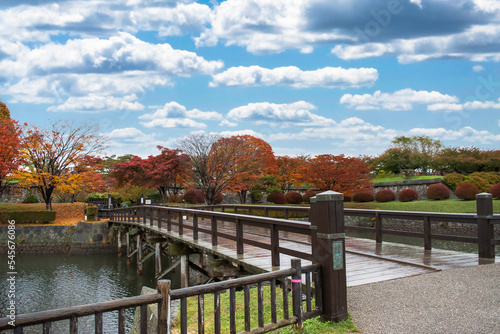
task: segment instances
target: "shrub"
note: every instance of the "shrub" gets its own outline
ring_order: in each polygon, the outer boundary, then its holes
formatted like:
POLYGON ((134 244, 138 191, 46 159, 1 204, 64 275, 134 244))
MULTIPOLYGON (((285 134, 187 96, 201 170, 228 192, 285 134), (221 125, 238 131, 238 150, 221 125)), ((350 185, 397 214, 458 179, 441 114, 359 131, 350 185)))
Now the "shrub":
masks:
POLYGON ((93 221, 97 220, 98 208, 97 206, 90 206, 85 209, 85 212, 87 216, 87 220, 92 221, 93 221))
POLYGON ((321 191, 308 190, 302 197, 304 203, 310 203, 310 198, 316 196, 321 191))
POLYGON ((494 199, 495 198, 500 198, 500 183, 498 183, 493 185, 492 185, 489 190, 489 193, 491 193, 494 199))
POLYGON ((473 200, 475 199, 475 195, 479 193, 478 189, 475 185, 467 183, 464 183, 457 187, 455 194, 458 198, 465 200, 473 200))
POLYGON ((355 202, 369 202, 374 201, 374 197, 371 191, 367 190, 364 190, 359 192, 358 191, 355 195, 354 193, 353 200, 355 202))
POLYGON ((39 203, 39 201, 34 195, 30 195, 24 199, 23 202, 25 204, 39 203))
POLYGON ((418 194, 415 190, 411 189, 405 189, 400 192, 398 197, 400 202, 407 202, 411 201, 418 200, 418 194))
POLYGON ((252 202, 253 203, 262 203, 263 194, 262 190, 258 189, 254 189, 250 191, 252 202))
POLYGON ((448 188, 443 184, 431 184, 427 189, 426 194, 428 199, 435 200, 441 200, 448 199, 450 196, 450 192, 448 188))
POLYGON ((182 203, 183 197, 182 195, 178 195, 174 194, 175 195, 170 195, 168 198, 168 202, 171 203, 182 203))
POLYGON ((203 194, 200 189, 189 189, 184 195, 183 199, 184 199, 186 203, 194 204, 198 204, 206 202, 203 194))
POLYGON ((393 191, 389 189, 385 189, 378 191, 375 195, 375 200, 378 202, 388 202, 395 201, 396 197, 393 191))
POLYGON ((286 203, 285 196, 280 192, 273 192, 268 195, 267 200, 269 202, 271 202, 275 204, 284 204, 286 203))
POLYGON ((443 181, 446 185, 447 185, 453 190, 454 190, 460 185, 465 182, 465 178, 464 175, 454 172, 455 173, 451 173, 444 176, 443 181))
POLYGON ((222 193, 218 193, 220 194, 216 195, 215 200, 215 204, 221 204, 223 201, 223 197, 222 193))
POLYGON ((302 195, 300 193, 292 191, 293 192, 287 192, 289 193, 285 194, 285 199, 286 203, 291 204, 301 204, 303 201, 302 195))
POLYGON ((13 220, 17 223, 48 223, 56 220, 56 211, 36 210, 28 210, 18 211, 12 210, 14 211, 0 211, 0 220, 5 222, 9 220, 13 220))

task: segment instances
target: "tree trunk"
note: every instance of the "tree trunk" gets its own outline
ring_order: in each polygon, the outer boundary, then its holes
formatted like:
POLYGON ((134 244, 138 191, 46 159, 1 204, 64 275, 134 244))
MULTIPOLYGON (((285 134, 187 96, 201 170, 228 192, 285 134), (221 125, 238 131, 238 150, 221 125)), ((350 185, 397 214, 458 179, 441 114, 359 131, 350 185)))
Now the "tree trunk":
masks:
POLYGON ((246 202, 246 200, 247 190, 242 190, 238 192, 239 200, 240 200, 240 204, 245 204, 246 202))

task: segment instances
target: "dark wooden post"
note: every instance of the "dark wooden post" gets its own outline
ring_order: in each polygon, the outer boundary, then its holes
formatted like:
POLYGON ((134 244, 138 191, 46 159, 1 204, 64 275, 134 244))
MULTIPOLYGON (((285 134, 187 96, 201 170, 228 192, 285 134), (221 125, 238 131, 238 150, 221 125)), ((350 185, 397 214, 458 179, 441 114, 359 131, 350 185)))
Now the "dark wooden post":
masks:
POLYGON ((215 216, 212 216, 211 219, 211 226, 212 234, 211 238, 212 242, 212 246, 216 246, 218 245, 217 230, 217 220, 215 216))
POLYGON ((161 249, 162 243, 160 242, 156 242, 155 245, 155 276, 157 277, 161 274, 162 270, 161 256, 162 252, 161 249))
POLYGON ((376 212, 375 222, 376 238, 376 243, 382 243, 383 239, 382 238, 382 219, 379 214, 379 212, 376 212))
POLYGON ((297 318, 297 322, 295 327, 302 328, 302 280, 301 263, 301 259, 291 259, 291 267, 296 270, 292 277, 291 283, 292 287, 292 298, 293 315, 297 318))
POLYGON ((163 334, 170 333, 170 296, 169 292, 170 292, 171 280, 159 280, 157 285, 157 289, 158 293, 162 295, 162 300, 159 304, 158 317, 158 333, 163 334))
POLYGON ((196 213, 194 213, 193 216, 193 240, 198 240, 198 233, 199 235, 198 226, 198 217, 196 213))
POLYGON ((142 238, 141 234, 138 234, 137 237, 137 259, 136 257, 137 263, 137 274, 142 274, 143 270, 143 265, 142 258, 143 260, 142 242, 142 238))
POLYGON ((180 210, 178 213, 178 233, 179 235, 183 235, 183 214, 180 210))
POLYGON ((491 243, 494 238, 494 226, 488 221, 493 215, 493 211, 492 194, 486 193, 481 193, 476 195, 477 217, 477 225, 478 237, 478 252, 479 258, 495 258, 495 246, 491 243))
POLYGON ((345 252, 344 214, 343 209, 343 194, 331 191, 327 191, 319 194, 311 199, 311 214, 310 218, 313 231, 312 244, 312 253, 315 263, 321 264, 321 268, 323 319, 336 322, 346 320, 348 316, 347 309, 346 261, 345 252))
POLYGON ((236 218, 236 223, 235 221, 236 228, 236 232, 237 254, 242 254, 244 253, 243 234, 243 225, 240 219, 236 218))
POLYGON ((279 243, 279 230, 276 224, 271 224, 270 228, 271 244, 271 252, 272 266, 280 266, 280 262, 279 243))

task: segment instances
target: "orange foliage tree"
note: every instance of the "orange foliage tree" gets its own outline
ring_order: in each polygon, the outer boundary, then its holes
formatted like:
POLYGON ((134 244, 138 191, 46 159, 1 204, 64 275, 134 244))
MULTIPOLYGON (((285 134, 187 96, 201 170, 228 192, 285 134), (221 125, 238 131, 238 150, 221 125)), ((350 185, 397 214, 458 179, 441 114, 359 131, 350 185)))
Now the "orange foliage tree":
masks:
POLYGON ((104 178, 102 174, 102 167, 103 161, 101 158, 94 156, 86 156, 75 165, 73 169, 67 171, 68 175, 64 178, 61 181, 55 192, 56 196, 65 201, 69 198, 71 203, 75 202, 76 198, 82 194, 97 192, 102 192, 106 190, 106 186, 104 178))
POLYGON ((285 194, 290 191, 294 190, 295 187, 298 187, 307 180, 307 175, 308 157, 304 156, 295 157, 285 156, 280 156, 276 158, 277 162, 277 172, 275 178, 278 184, 281 189, 285 194))
POLYGON ((190 167, 188 156, 179 150, 172 150, 161 146, 157 146, 161 153, 155 156, 150 156, 146 159, 136 156, 132 157, 129 161, 122 162, 112 165, 112 169, 111 176, 116 179, 119 186, 132 185, 158 189, 163 199, 167 200, 168 195, 173 194, 177 194, 181 188, 188 180, 190 167))
POLYGON ((248 135, 239 135, 226 138, 221 138, 220 142, 216 145, 221 154, 225 154, 226 147, 233 148, 231 153, 234 159, 233 170, 229 172, 231 176, 229 180, 227 190, 238 194, 241 204, 245 204, 247 192, 253 188, 258 183, 260 178, 265 175, 271 175, 277 172, 276 158, 270 145, 264 140, 248 135))
POLYGON ((10 117, 10 112, 5 103, 0 101, 0 195, 6 189, 9 184, 8 181, 8 177, 12 173, 16 171, 20 163, 19 157, 20 141, 19 137, 20 135, 20 129, 16 121, 12 120, 10 117))
POLYGON ((16 172, 15 177, 19 180, 20 184, 29 187, 37 187, 46 205, 47 210, 52 210, 52 198, 55 191, 60 187, 64 188, 68 183, 79 181, 75 176, 78 167, 84 165, 88 156, 100 153, 104 150, 106 139, 97 134, 98 129, 96 125, 88 123, 80 124, 70 121, 58 121, 52 123, 49 129, 40 129, 35 126, 26 125, 22 135, 20 157, 24 165, 16 172))
POLYGON ((208 204, 214 204, 216 197, 224 191, 231 191, 243 194, 263 173, 275 171, 275 159, 270 146, 264 141, 251 136, 220 137, 215 135, 199 134, 192 134, 179 141, 179 148, 190 156, 193 172, 193 181, 202 191, 208 204))
POLYGON ((308 182, 312 184, 321 191, 331 190, 343 193, 347 196, 352 196, 358 190, 370 187, 370 180, 368 176, 369 170, 364 162, 357 158, 349 157, 342 155, 334 155, 326 154, 324 155, 319 155, 314 158, 310 159, 309 167, 307 172, 308 182))

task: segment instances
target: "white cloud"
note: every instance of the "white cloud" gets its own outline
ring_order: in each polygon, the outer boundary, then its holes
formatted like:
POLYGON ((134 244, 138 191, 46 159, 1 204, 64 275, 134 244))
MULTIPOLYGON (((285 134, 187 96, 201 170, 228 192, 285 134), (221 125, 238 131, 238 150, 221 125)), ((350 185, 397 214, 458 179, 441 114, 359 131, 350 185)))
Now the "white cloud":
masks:
POLYGON ((404 64, 423 61, 431 59, 452 58, 465 58, 475 62, 488 61, 500 61, 500 52, 494 51, 500 36, 500 24, 492 24, 474 25, 462 32, 439 36, 429 36, 404 39, 405 38, 391 40, 384 43, 376 42, 372 42, 356 45, 336 45, 331 52, 341 59, 345 60, 358 59, 370 57, 388 56, 392 55, 397 57, 400 63, 404 64))
POLYGON ((473 66, 473 71, 475 72, 479 72, 484 71, 484 67, 480 65, 477 65, 473 66))
POLYGON ((144 106, 140 103, 136 101, 137 97, 133 95, 126 96, 122 98, 114 97, 108 97, 93 95, 81 97, 69 97, 67 101, 59 106, 53 106, 48 108, 48 111, 59 112, 59 111, 82 112, 93 112, 116 111, 139 111, 144 109, 144 106))
POLYGON ((140 123, 149 128, 157 127, 168 128, 207 128, 206 124, 194 120, 192 119, 211 120, 222 120, 222 115, 216 112, 205 112, 197 109, 187 110, 185 106, 183 106, 176 102, 168 102, 161 108, 152 113, 146 114, 139 116, 139 119, 148 121, 140 123))
POLYGON ((166 147, 173 147, 175 143, 175 139, 159 140, 157 134, 153 133, 146 134, 140 130, 134 127, 128 127, 113 130, 107 133, 103 133, 102 136, 109 138, 109 147, 113 150, 112 154, 121 155, 128 154, 132 154, 140 156, 144 158, 151 154, 158 151, 156 147, 159 145, 166 147))
POLYGON ((306 53, 311 53, 315 45, 320 43, 347 39, 346 35, 334 31, 317 33, 307 30, 308 20, 306 14, 311 5, 311 1, 307 0, 226 0, 215 8, 212 14, 211 27, 195 39, 197 46, 215 46, 220 38, 224 40, 226 45, 237 45, 245 47, 250 53, 277 53, 289 49, 296 49, 306 53))
POLYGON ((334 121, 314 114, 310 111, 317 109, 314 105, 304 101, 299 101, 288 104, 278 104, 266 102, 258 103, 251 103, 245 106, 238 107, 233 109, 228 113, 227 118, 239 121, 249 121, 254 122, 257 124, 269 124, 286 127, 291 126, 321 126, 334 121))
POLYGON ((294 66, 282 67, 271 69, 263 68, 259 66, 255 66, 245 67, 242 66, 238 67, 232 67, 225 71, 212 76, 213 80, 210 84, 211 87, 224 86, 264 86, 287 85, 298 88, 317 87, 340 88, 354 88, 364 86, 370 87, 378 78, 378 71, 373 68, 352 68, 346 69, 338 67, 327 67, 311 71, 303 71, 294 66))
POLYGON ((350 107, 359 110, 381 109, 394 110, 411 110, 414 104, 425 104, 448 103, 458 102, 458 97, 452 96, 434 91, 416 91, 408 88, 390 93, 383 93, 380 91, 376 91, 373 95, 369 94, 358 95, 346 94, 341 97, 340 102, 342 104, 346 104, 350 107))
POLYGON ((409 131, 409 134, 413 135, 422 136, 428 136, 434 138, 445 140, 461 140, 468 143, 489 144, 500 141, 500 134, 494 134, 488 131, 484 130, 477 130, 471 127, 464 127, 459 130, 449 130, 442 128, 416 128, 409 131))
POLYGON ((470 101, 462 104, 452 103, 439 103, 430 105, 426 108, 431 111, 454 112, 465 110, 465 109, 470 110, 498 109, 500 109, 500 98, 498 102, 492 101, 470 101))
POLYGON ((234 127, 238 126, 238 123, 234 122, 231 122, 225 119, 224 120, 223 119, 219 125, 220 126, 230 127, 234 127))

